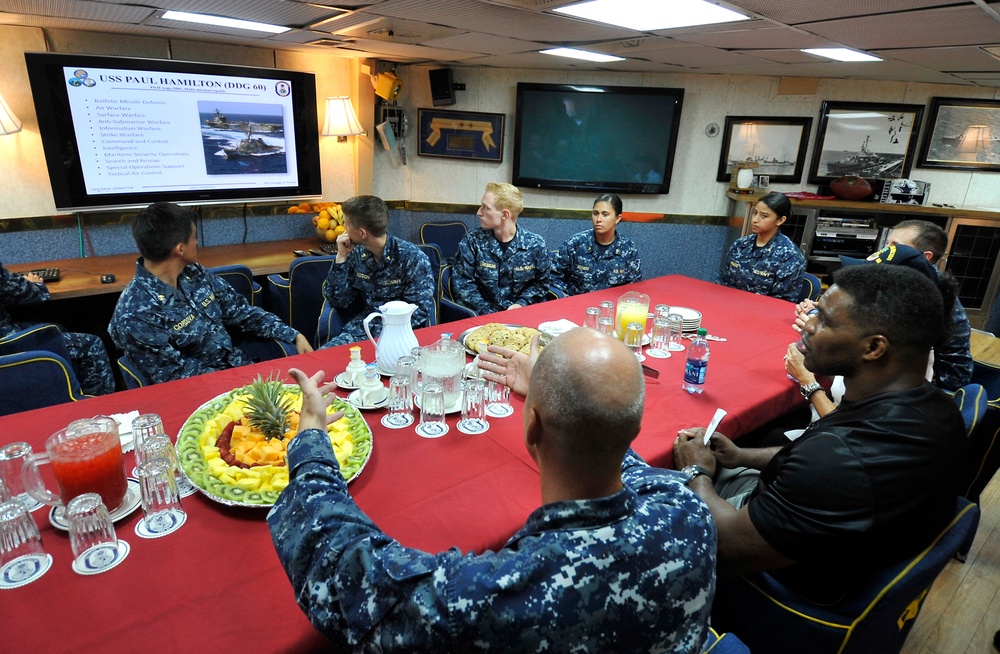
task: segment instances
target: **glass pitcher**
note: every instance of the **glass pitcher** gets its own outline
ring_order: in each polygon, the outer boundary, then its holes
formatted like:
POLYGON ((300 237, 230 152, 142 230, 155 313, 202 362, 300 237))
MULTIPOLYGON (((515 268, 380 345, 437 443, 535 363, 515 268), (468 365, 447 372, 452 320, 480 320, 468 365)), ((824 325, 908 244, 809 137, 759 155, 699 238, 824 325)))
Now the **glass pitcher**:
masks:
POLYGON ((421 377, 424 383, 439 383, 443 386, 446 411, 454 411, 461 407, 461 381, 466 359, 466 354, 463 346, 458 341, 451 339, 450 335, 422 349, 419 364, 421 377))
POLYGON ((624 340, 628 324, 633 321, 642 325, 642 332, 646 333, 646 328, 650 299, 648 295, 634 291, 629 291, 619 297, 617 303, 615 323, 616 335, 620 340, 624 340))

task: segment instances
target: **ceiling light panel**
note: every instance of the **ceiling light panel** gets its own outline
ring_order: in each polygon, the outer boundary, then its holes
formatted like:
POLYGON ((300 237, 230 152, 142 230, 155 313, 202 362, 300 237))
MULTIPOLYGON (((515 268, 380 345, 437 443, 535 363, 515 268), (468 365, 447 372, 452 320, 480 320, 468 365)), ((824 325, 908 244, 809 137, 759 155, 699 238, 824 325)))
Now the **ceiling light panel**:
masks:
POLYGON ((540 53, 545 55, 565 57, 600 63, 607 63, 624 60, 620 57, 573 48, 553 48, 540 51, 540 53))
POLYGON ((672 0, 668 3, 661 0, 587 0, 587 1, 554 9, 555 13, 571 16, 641 31, 659 31, 697 25, 724 23, 747 20, 749 17, 726 8, 703 0, 672 0))
POLYGON ((313 6, 306 3, 268 0, 171 0, 167 2, 160 0, 151 4, 164 5, 163 9, 228 17, 236 19, 293 27, 308 25, 344 12, 327 7, 313 6))

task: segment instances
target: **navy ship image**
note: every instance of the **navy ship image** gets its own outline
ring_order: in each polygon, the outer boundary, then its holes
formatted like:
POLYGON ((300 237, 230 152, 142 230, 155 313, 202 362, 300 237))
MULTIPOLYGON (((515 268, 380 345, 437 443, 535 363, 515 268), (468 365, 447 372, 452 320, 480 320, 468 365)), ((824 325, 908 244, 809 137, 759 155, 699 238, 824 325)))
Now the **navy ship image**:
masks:
POLYGON ((204 124, 208 126, 223 129, 229 129, 230 124, 226 116, 221 113, 217 107, 213 117, 204 121, 204 124))
POLYGON ((900 164, 902 159, 887 156, 871 151, 868 146, 870 139, 870 135, 865 138, 858 153, 837 161, 827 162, 827 170, 832 175, 844 175, 851 174, 861 176, 875 176, 888 170, 900 164))
POLYGON ((222 151, 225 157, 242 157, 259 156, 282 153, 284 150, 282 146, 278 145, 269 145, 262 138, 253 136, 253 125, 251 122, 247 129, 246 137, 240 140, 238 145, 234 147, 224 147, 222 151))

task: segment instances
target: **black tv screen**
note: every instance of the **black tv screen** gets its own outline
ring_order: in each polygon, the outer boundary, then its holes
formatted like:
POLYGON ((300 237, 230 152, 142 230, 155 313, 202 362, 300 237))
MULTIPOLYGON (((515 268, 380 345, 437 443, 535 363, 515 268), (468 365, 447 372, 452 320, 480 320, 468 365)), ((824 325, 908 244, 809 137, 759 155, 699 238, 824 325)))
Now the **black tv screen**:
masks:
POLYGON ((563 190, 661 194, 669 191, 684 90, 673 88, 655 88, 573 84, 558 85, 550 84, 518 83, 517 90, 513 174, 512 183, 516 186, 563 190))
POLYGON ((311 73, 176 61, 45 53, 25 53, 27 68, 55 204, 61 210, 143 206, 155 201, 200 202, 303 198, 321 195, 315 78, 311 73))

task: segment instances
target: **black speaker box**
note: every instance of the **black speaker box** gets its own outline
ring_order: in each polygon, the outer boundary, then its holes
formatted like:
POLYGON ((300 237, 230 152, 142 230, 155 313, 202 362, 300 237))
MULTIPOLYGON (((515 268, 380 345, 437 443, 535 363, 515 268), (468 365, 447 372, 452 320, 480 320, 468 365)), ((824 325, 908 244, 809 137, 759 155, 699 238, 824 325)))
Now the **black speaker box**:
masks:
POLYGON ((433 69, 428 71, 433 106, 443 106, 452 105, 456 102, 453 84, 453 70, 449 68, 433 69))

